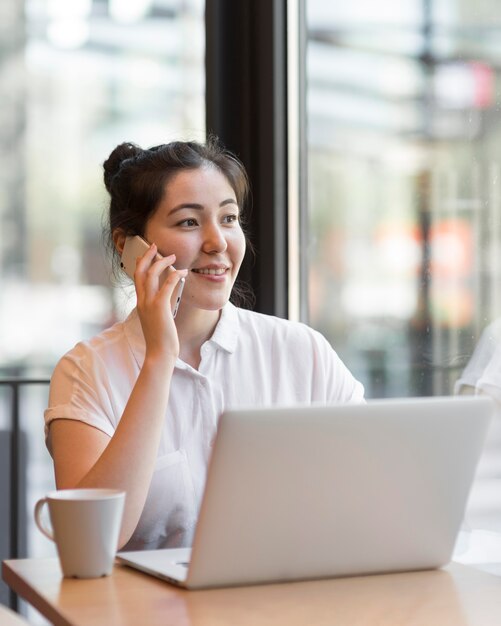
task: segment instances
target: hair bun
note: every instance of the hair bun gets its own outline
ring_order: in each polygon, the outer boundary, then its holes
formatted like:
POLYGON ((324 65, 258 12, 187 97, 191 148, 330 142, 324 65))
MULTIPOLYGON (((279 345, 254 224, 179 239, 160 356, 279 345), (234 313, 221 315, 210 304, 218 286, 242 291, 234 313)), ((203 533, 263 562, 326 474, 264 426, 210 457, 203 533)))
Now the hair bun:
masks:
POLYGON ((116 147, 111 153, 103 165, 104 171, 104 182, 107 190, 111 193, 111 187, 113 179, 119 171, 125 161, 137 156, 143 152, 142 148, 135 144, 130 142, 124 142, 116 147))

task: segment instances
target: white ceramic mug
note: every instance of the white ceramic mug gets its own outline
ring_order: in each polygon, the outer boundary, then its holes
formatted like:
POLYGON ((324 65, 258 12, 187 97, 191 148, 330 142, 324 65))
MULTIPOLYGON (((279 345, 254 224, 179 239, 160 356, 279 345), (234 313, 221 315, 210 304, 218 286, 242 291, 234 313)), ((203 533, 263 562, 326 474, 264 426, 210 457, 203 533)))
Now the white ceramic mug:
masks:
POLYGON ((126 492, 112 489, 68 489, 50 492, 36 503, 34 511, 35 522, 42 533, 56 544, 62 570, 65 577, 94 578, 111 574, 115 555, 117 551, 126 492), (48 507, 53 531, 45 526, 41 517, 42 508, 46 503, 48 507))

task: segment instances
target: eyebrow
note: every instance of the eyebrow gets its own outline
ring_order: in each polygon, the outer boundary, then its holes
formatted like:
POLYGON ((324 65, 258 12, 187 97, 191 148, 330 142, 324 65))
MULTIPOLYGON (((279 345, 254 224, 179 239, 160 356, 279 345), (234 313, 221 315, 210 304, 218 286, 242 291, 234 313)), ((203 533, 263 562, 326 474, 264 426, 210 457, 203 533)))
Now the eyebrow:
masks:
MULTIPOLYGON (((169 211, 169 216, 179 211, 184 209, 188 209, 203 210, 205 206, 197 203, 183 203, 176 206, 169 211)), ((232 204, 238 206, 237 200, 232 198, 227 198, 220 203, 219 207, 223 207, 227 205, 232 204)))

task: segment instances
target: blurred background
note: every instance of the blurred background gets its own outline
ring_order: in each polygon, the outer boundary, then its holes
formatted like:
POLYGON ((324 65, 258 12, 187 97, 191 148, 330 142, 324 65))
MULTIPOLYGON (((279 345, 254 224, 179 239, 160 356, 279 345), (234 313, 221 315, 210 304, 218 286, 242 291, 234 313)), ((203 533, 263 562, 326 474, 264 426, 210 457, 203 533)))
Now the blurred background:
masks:
POLYGON ((307 72, 309 82, 308 99, 310 265, 308 270, 310 321, 332 338, 345 359, 363 380, 369 396, 432 395, 451 392, 455 382, 470 357, 481 330, 501 313, 501 274, 500 135, 501 131, 499 70, 501 55, 496 2, 460 0, 404 0, 397 2, 324 3, 310 0, 307 4, 309 29, 307 72))
MULTIPOLYGON (((501 86, 501 17, 496 0, 358 0, 348 3, 305 0, 306 56, 307 202, 301 208, 303 226, 301 255, 306 298, 301 307, 303 319, 326 335, 353 373, 365 384, 367 398, 450 394, 461 390, 457 384, 480 339, 491 353, 500 342, 501 286, 501 86)), ((176 139, 205 139, 204 0, 1 0, 0 17, 0 378, 34 379, 14 392, 11 384, 0 384, 0 429, 9 429, 12 394, 19 392, 19 420, 27 451, 25 500, 30 525, 33 502, 53 484, 51 463, 43 442, 43 412, 47 399, 47 381, 57 360, 80 339, 87 338, 124 316, 132 304, 130 291, 112 278, 102 239, 102 225, 108 202, 102 180, 102 163, 118 142, 132 141, 146 147, 176 139)), ((501 525, 492 515, 501 446, 493 433, 491 456, 485 462, 486 489, 474 496, 484 524, 501 525)), ((46 554, 52 549, 29 525, 23 550, 31 556, 46 554)))
MULTIPOLYGON (((9 552, 9 541, 17 543, 19 555, 42 556, 55 554, 54 548, 34 527, 32 512, 35 501, 54 486, 52 463, 44 444, 43 411, 47 403, 48 385, 33 383, 20 385, 2 384, 2 379, 48 380, 58 358, 81 339, 90 337, 123 316, 134 303, 129 287, 116 283, 103 245, 102 228, 108 200, 102 179, 102 164, 116 144, 129 140, 145 147, 177 139, 205 139, 204 56, 204 1, 195 0, 1 0, 0 13, 0 429, 9 431, 13 398, 18 401, 19 445, 23 452, 16 468, 8 454, 9 438, 0 439, 3 476, 9 476, 9 470, 16 470, 19 492, 0 498, 0 550, 4 559, 9 552), (18 507, 18 529, 1 527, 8 508, 18 507)), ((10 595, 4 583, 0 583, 0 601, 7 603, 10 595)))

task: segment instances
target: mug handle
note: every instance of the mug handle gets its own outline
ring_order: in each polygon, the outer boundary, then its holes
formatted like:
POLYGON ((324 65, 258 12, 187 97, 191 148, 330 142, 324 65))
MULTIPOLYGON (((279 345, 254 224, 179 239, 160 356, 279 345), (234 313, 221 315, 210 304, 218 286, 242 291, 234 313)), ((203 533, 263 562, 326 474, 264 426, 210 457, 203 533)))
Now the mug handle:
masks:
POLYGON ((46 537, 52 541, 55 541, 54 536, 51 530, 44 526, 41 517, 41 512, 44 505, 48 502, 47 498, 43 498, 38 500, 35 506, 34 513, 35 522, 38 528, 46 537))

